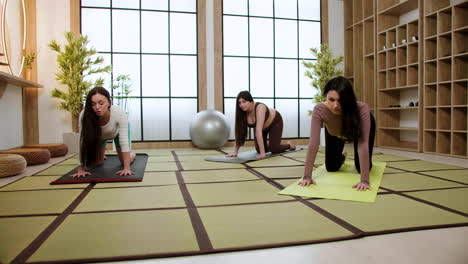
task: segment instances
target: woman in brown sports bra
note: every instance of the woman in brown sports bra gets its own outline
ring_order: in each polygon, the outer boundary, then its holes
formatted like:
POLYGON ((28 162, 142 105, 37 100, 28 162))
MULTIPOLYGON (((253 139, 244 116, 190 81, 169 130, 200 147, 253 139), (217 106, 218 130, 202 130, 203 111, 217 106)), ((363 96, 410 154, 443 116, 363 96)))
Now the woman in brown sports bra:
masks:
POLYGON ((258 102, 254 102, 251 94, 247 91, 243 91, 238 94, 236 100, 237 104, 236 109, 235 134, 235 148, 234 153, 227 155, 229 157, 236 157, 240 147, 244 145, 247 135, 248 128, 255 128, 255 143, 256 151, 258 152, 257 159, 262 159, 266 157, 266 152, 279 153, 289 150, 293 150, 297 147, 288 140, 287 144, 281 144, 281 140, 283 128, 283 121, 279 112, 274 109, 268 108, 265 104, 258 102), (267 145, 267 136, 269 136, 269 141, 267 145))

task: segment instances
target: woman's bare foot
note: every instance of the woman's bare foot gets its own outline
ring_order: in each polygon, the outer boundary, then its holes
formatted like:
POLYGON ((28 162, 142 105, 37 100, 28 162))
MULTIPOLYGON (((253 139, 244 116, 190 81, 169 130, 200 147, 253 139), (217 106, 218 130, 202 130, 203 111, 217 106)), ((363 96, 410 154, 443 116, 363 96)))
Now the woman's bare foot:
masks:
POLYGON ((296 150, 296 146, 290 141, 286 141, 288 142, 286 143, 290 145, 290 150, 296 150))
POLYGON ((344 159, 345 161, 348 153, 345 151, 341 154, 344 156, 344 159))
POLYGON ((130 163, 131 165, 134 161, 136 157, 136 154, 132 152, 130 152, 130 163))

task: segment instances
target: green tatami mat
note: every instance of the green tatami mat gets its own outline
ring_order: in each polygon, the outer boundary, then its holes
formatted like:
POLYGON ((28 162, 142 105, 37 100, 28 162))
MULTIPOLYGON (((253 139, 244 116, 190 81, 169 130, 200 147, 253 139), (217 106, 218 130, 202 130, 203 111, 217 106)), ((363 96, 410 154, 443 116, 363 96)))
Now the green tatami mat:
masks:
POLYGON ((45 175, 50 176, 61 176, 68 173, 69 172, 74 169, 79 165, 77 164, 73 164, 75 165, 55 165, 38 173, 34 174, 37 176, 41 176, 45 175))
POLYGON ((425 161, 417 160, 415 161, 408 161, 392 162, 387 165, 390 167, 414 172, 421 171, 440 170, 449 169, 462 169, 459 167, 442 164, 425 161))
POLYGON ((57 164, 58 165, 73 165, 77 166, 79 164, 79 160, 77 156, 75 156, 70 158, 69 158, 57 164))
POLYGON ((394 161, 410 160, 414 160, 415 159, 404 157, 391 155, 385 154, 379 154, 377 155, 373 155, 372 158, 373 161, 389 161, 387 162, 394 161))
POLYGON ((177 171, 178 169, 176 162, 156 162, 154 163, 148 163, 146 164, 145 173, 147 172, 164 171, 177 171))
POLYGON ((142 186, 163 185, 170 185, 177 184, 177 180, 176 175, 174 171, 169 171, 165 172, 145 172, 144 176, 143 181, 139 182, 129 182, 99 183, 93 188, 101 188, 122 187, 138 187, 142 186))
POLYGON ((375 203, 361 203, 345 201, 327 200, 317 200, 311 201, 316 205, 362 230, 366 232, 373 232, 386 231, 407 228, 421 228, 429 226, 463 223, 467 224, 468 220, 466 217, 459 215, 416 201, 397 195, 389 194, 378 195, 375 203))
POLYGON ((69 188, 78 189, 82 189, 86 188, 89 184, 84 184, 62 185, 50 185, 50 183, 58 178, 58 176, 44 176, 40 177, 25 177, 20 180, 6 186, 0 189, 0 192, 5 191, 18 191, 29 190, 52 189, 71 189, 69 188))
POLYGON ((416 192, 406 193, 409 195, 415 197, 434 203, 456 210, 464 213, 468 214, 468 188, 463 188, 459 189, 455 189, 437 190, 416 192))
POLYGON ((175 158, 171 155, 172 156, 167 155, 169 156, 149 156, 147 161, 148 163, 159 162, 174 162, 175 160, 175 158))
POLYGON ((432 171, 422 172, 422 174, 434 176, 463 183, 468 184, 468 169, 463 169, 465 170, 452 170, 432 171))
POLYGON ((53 221, 56 217, 21 217, 19 218, 0 218, 0 263, 9 263, 25 248, 53 221))
POLYGON ((414 173, 399 173, 395 174, 386 174, 382 181, 381 186, 395 191, 401 191, 418 190, 439 188, 462 187, 466 185, 460 184, 434 178, 421 175, 414 173))
POLYGON ((53 190, 31 191, 5 192, 0 192, 0 216, 9 215, 21 215, 61 213, 69 206, 69 204, 83 191, 79 189, 74 189, 70 190, 53 190))
POLYGON ((303 166, 300 166, 296 167, 287 167, 267 168, 255 168, 255 170, 269 178, 295 178, 295 179, 303 177, 304 173, 304 168, 303 166))
MULTIPOLYGON (((159 163, 166 162, 174 162, 176 161, 174 156, 172 155, 168 156, 149 156, 148 161, 148 162, 152 163, 155 162, 159 163)), ((177 157, 179 161, 203 161, 206 156, 207 155, 186 155, 182 156, 178 155, 177 157)))
POLYGON ((186 206, 178 185, 171 185, 169 186, 143 187, 125 188, 101 189, 93 189, 88 195, 80 204, 76 209, 75 212, 113 210, 143 209, 152 208, 182 207, 186 206))
POLYGON ((219 151, 215 150, 206 150, 198 149, 192 148, 194 149, 175 150, 175 152, 178 156, 181 155, 181 156, 186 155, 219 155, 220 153, 219 151))
POLYGON ((297 178, 294 178, 290 179, 280 179, 282 180, 275 179, 274 181, 280 184, 284 187, 286 187, 292 184, 297 182, 298 180, 297 178))
POLYGON ((170 156, 172 157, 173 155, 171 151, 172 150, 162 150, 155 149, 151 150, 135 150, 135 153, 144 153, 149 155, 150 156, 170 156))
POLYGON ((307 241, 317 241, 339 237, 347 237, 353 235, 351 232, 312 210, 306 206, 299 202, 284 203, 234 206, 224 207, 200 208, 199 212, 214 248, 217 249, 222 248, 241 247, 261 245, 289 243, 307 241))
MULTIPOLYGON (((305 158, 307 155, 307 149, 303 149, 302 151, 298 151, 289 153, 284 153, 280 154, 283 156, 290 157, 298 158, 296 157, 301 157, 305 158)), ((317 157, 324 157, 325 155, 323 153, 317 152, 317 157)))
POLYGON ((178 160, 182 162, 203 162, 207 156, 208 155, 178 155, 178 160))
POLYGON ((246 167, 241 164, 230 163, 212 162, 206 161, 202 160, 204 161, 182 161, 181 164, 184 170, 198 170, 203 169, 201 170, 208 169, 237 169, 244 168, 246 167))
POLYGON ((108 257, 131 256, 177 252, 195 251, 199 250, 187 210, 151 211, 104 213, 70 215, 28 261, 56 261, 74 259, 88 259, 108 257))
POLYGON ((387 164, 387 165, 384 171, 384 174, 398 173, 402 173, 405 172, 405 171, 397 169, 391 168, 388 166, 393 164, 392 163, 391 163, 387 164))
POLYGON ((296 166, 303 165, 303 163, 298 161, 292 160, 285 157, 280 156, 276 156, 267 159, 254 161, 248 163, 248 166, 253 167, 263 167, 282 166, 296 166))
POLYGON ((293 198, 289 196, 284 196, 276 195, 277 189, 265 181, 253 181, 251 182, 214 183, 208 184, 189 184, 187 187, 196 206, 215 205, 237 204, 244 203, 279 201, 292 200, 293 198))
MULTIPOLYGON (((0 188, 0 264, 16 261, 20 263, 89 263, 127 261, 162 257, 191 255, 337 241, 370 235, 455 226, 468 226, 467 210, 468 184, 464 185, 468 170, 453 170, 451 166, 419 161, 401 161, 407 158, 378 154, 373 155, 387 162, 381 187, 377 192, 374 203, 366 203, 323 199, 301 199, 287 195, 278 195, 281 185, 286 187, 303 177, 304 163, 293 159, 305 159, 306 150, 296 152, 244 164, 205 162, 203 157, 223 155, 221 151, 192 149, 135 151, 150 155, 142 182, 127 182, 65 185, 51 186, 49 182, 63 175, 63 170, 78 166, 77 156, 53 166, 33 177, 27 177, 0 188)), ((342 179, 348 189, 358 180, 342 179)), ((354 161, 350 159, 346 168, 354 171, 354 161)), ((316 161, 324 158, 323 147, 316 161)), ((254 148, 246 147, 242 151, 254 148)))
POLYGON ((259 178, 250 172, 245 169, 232 169, 228 170, 216 170, 194 171, 185 171, 181 172, 183 176, 185 183, 193 183, 214 182, 226 182, 233 181, 254 180, 258 180, 259 178))
MULTIPOLYGON (((325 156, 317 156, 315 160, 314 165, 320 165, 325 163, 325 156)), ((306 157, 291 157, 295 160, 302 162, 304 164, 306 161, 306 157)))

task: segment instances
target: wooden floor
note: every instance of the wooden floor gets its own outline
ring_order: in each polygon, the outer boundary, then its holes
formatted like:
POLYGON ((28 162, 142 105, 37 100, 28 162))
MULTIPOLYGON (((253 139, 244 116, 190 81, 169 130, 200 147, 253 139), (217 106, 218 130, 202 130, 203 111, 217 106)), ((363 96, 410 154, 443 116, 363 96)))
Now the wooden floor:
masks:
MULTIPOLYGON (((146 264, 150 263, 165 264, 178 264, 245 263, 267 263, 271 264, 284 263, 368 263, 458 263, 463 264, 468 263, 468 227, 457 227, 455 228, 438 229, 423 231, 418 231, 376 236, 337 242, 290 247, 216 254, 187 257, 118 262, 113 263, 135 263, 146 264)), ((376 148, 375 151, 446 164, 468 168, 468 159, 463 159, 394 150, 376 148)), ((47 165, 29 167, 24 174, 14 177, 0 179, 0 187, 19 178, 27 176, 44 169, 47 165)), ((55 163, 60 161, 64 158, 57 158, 50 161, 55 163)))

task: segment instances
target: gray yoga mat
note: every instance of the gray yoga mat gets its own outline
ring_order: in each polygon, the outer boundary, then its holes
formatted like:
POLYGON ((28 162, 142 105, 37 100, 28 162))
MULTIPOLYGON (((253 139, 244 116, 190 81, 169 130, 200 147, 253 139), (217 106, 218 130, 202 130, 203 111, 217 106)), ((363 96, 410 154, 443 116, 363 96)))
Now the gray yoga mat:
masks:
MULTIPOLYGON (((255 151, 257 150, 253 150, 251 151, 247 151, 238 153, 237 157, 215 156, 205 158, 206 161, 218 162, 235 163, 244 163, 257 160, 256 156, 259 154, 255 151)), ((270 152, 266 153, 266 158, 277 156, 283 153, 289 153, 299 151, 303 149, 299 147, 298 147, 294 150, 289 150, 285 152, 274 154, 270 152)))
POLYGON ((120 161, 117 155, 108 155, 107 158, 102 165, 95 168, 90 169, 86 170, 92 173, 92 174, 84 177, 76 178, 69 176, 76 172, 76 168, 67 173, 56 180, 50 183, 51 185, 62 184, 87 183, 119 182, 138 182, 142 181, 147 162, 148 156, 147 154, 136 154, 136 157, 134 161, 131 165, 131 170, 136 174, 125 176, 121 176, 114 174, 118 171, 122 169, 120 161))

